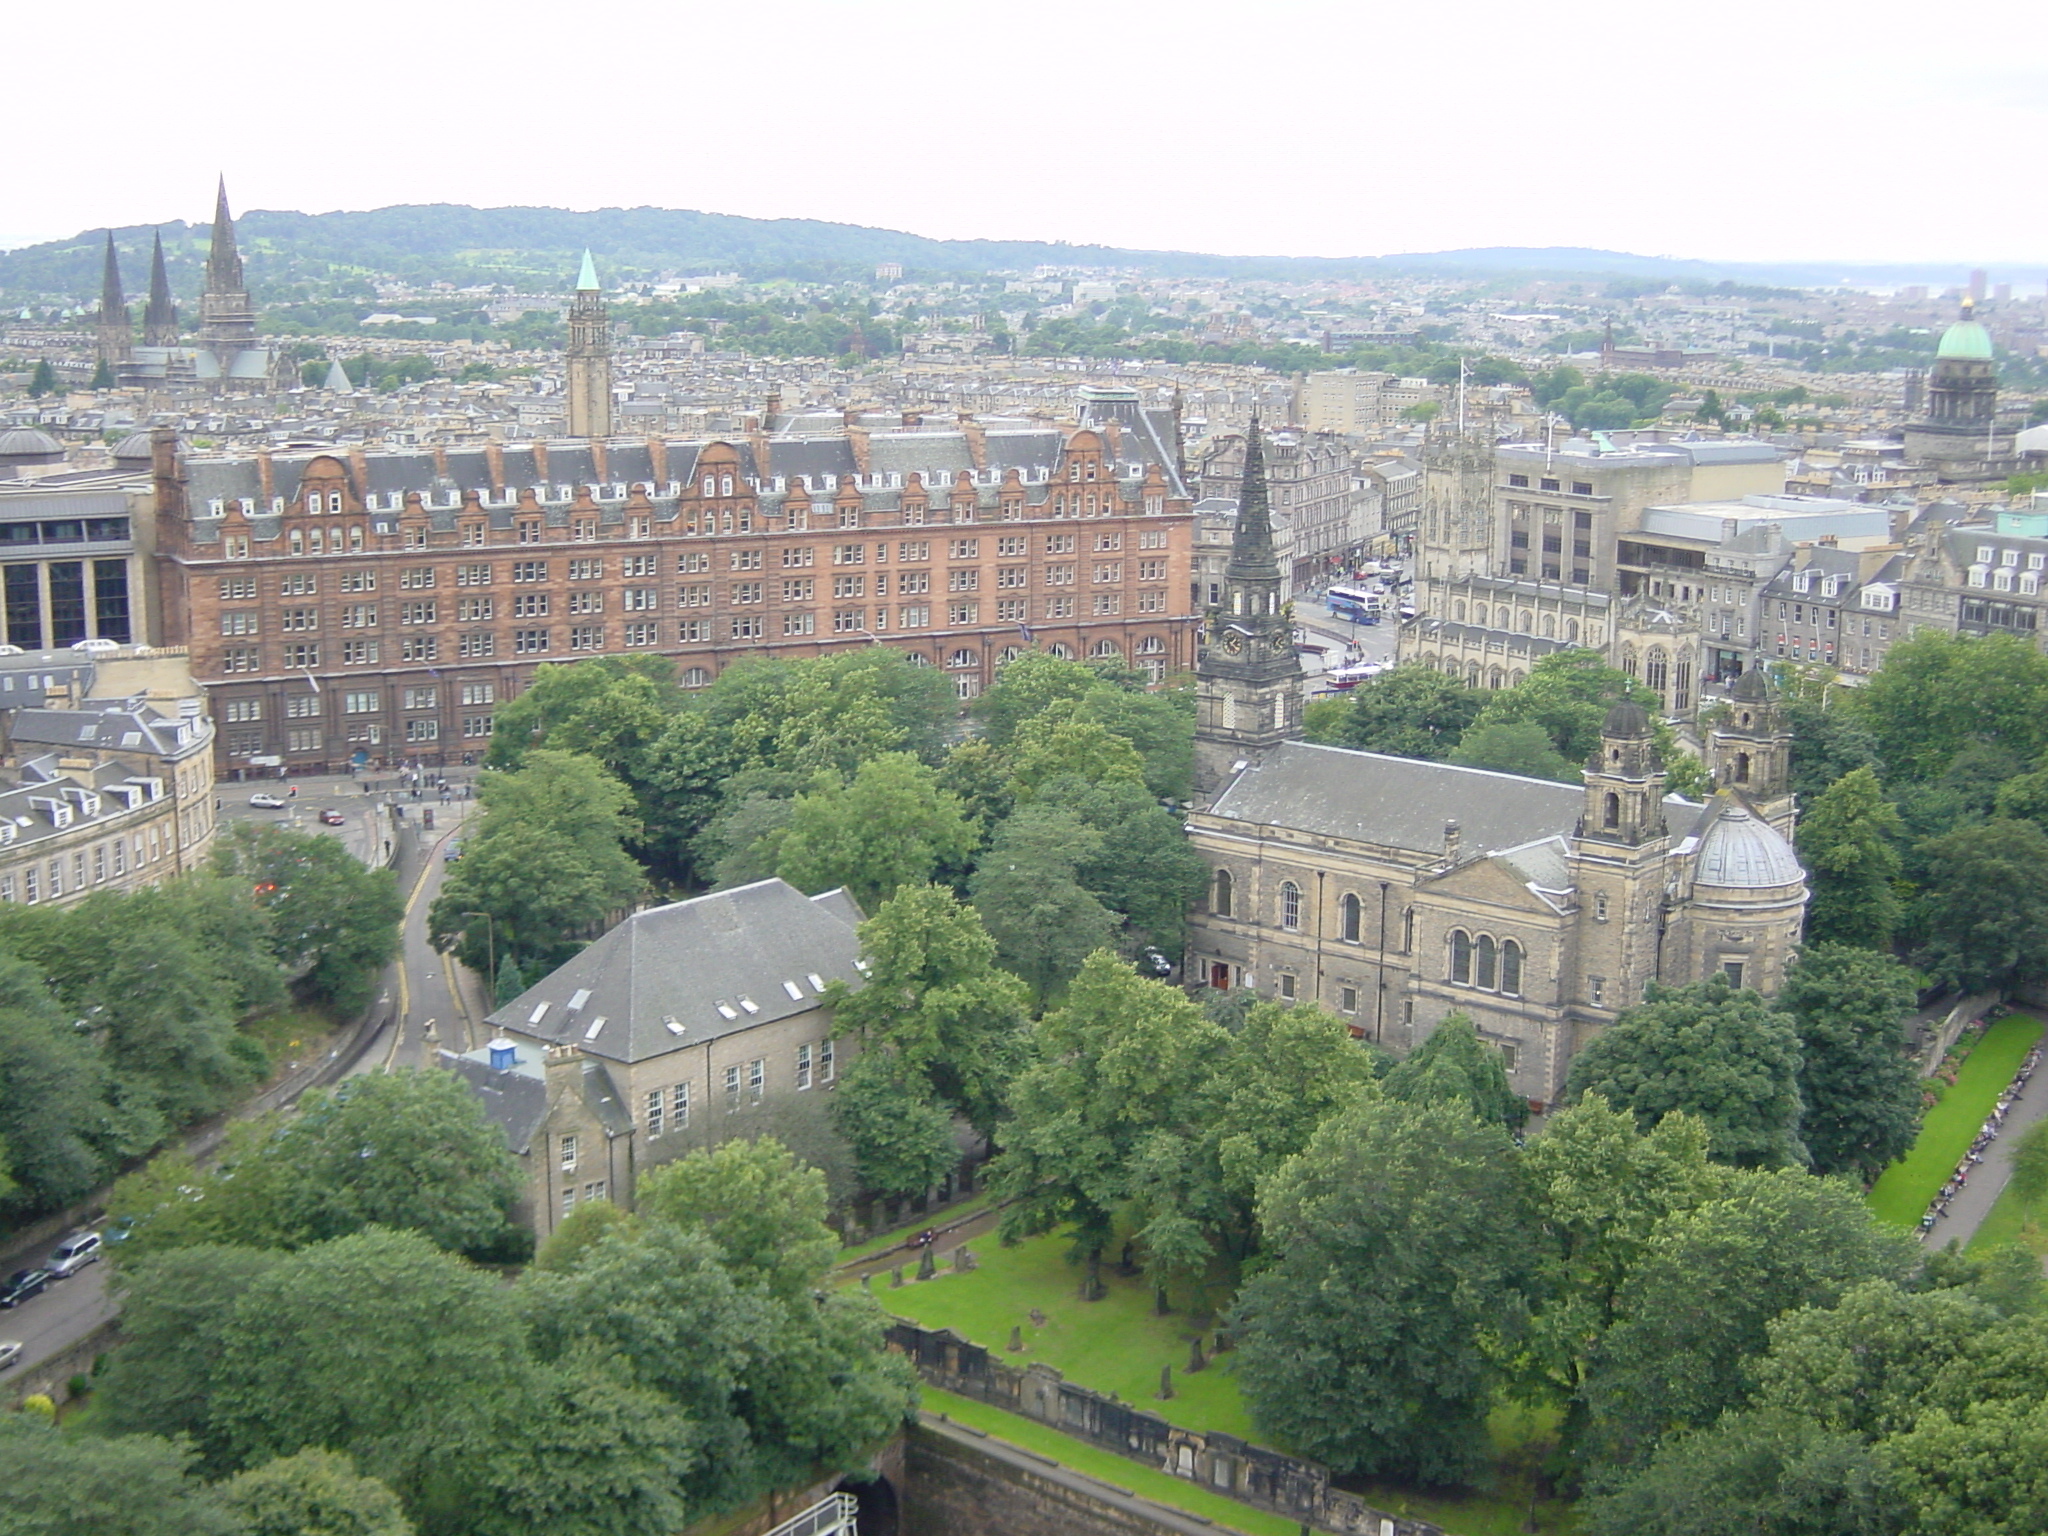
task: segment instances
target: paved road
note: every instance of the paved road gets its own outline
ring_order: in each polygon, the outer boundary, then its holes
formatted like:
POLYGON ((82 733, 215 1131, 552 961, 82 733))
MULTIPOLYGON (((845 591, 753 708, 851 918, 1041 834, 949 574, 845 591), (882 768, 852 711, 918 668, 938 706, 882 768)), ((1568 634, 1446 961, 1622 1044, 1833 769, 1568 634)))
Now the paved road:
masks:
MULTIPOLYGON (((26 1300, 12 1310, 0 1312, 0 1340, 19 1342, 26 1346, 18 1367, 8 1373, 10 1377, 27 1371, 39 1361, 62 1350, 116 1314, 117 1309, 106 1290, 107 1265, 95 1262, 68 1278, 54 1282, 40 1295, 26 1300)), ((39 1266, 57 1242, 46 1243, 34 1261, 39 1266)), ((27 1261, 15 1260, 17 1267, 27 1261)))
POLYGON ((2012 1153, 2026 1129, 2048 1115, 2048 1064, 2036 1071, 2008 1111, 2000 1132, 1961 1190, 1951 1199, 1948 1210, 1923 1237, 1926 1247, 1938 1249, 1955 1240, 1967 1246, 2010 1179, 2012 1153))

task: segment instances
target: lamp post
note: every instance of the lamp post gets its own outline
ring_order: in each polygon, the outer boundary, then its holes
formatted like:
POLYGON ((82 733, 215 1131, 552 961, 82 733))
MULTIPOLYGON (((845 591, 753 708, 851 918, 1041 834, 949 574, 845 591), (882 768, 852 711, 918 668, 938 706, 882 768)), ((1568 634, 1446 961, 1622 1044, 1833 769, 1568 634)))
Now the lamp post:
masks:
POLYGON ((489 971, 489 987, 487 993, 488 1000, 495 1006, 495 993, 497 969, 495 959, 495 927, 492 915, 482 911, 465 911, 461 915, 468 917, 480 917, 487 923, 487 947, 489 971))

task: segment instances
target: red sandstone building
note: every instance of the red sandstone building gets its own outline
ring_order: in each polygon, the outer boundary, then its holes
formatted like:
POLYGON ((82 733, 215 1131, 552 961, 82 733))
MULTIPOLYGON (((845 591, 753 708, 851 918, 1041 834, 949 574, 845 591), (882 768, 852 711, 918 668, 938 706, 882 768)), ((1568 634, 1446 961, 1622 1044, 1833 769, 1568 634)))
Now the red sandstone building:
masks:
POLYGON ((736 659, 814 656, 842 646, 889 644, 953 676, 963 701, 987 686, 1001 662, 1030 644, 1072 656, 1115 656, 1156 676, 1193 668, 1196 627, 1190 568, 1192 512, 1169 413, 1143 410, 1132 391, 1085 390, 1079 425, 971 421, 929 430, 914 417, 787 416, 727 441, 588 442, 406 452, 327 451, 220 457, 186 455, 166 433, 155 444, 157 583, 164 642, 189 647, 191 671, 210 696, 222 770, 275 760, 296 771, 333 770, 348 762, 452 763, 485 747, 498 703, 521 692, 539 664, 626 653, 674 657, 684 686, 703 686, 736 659))

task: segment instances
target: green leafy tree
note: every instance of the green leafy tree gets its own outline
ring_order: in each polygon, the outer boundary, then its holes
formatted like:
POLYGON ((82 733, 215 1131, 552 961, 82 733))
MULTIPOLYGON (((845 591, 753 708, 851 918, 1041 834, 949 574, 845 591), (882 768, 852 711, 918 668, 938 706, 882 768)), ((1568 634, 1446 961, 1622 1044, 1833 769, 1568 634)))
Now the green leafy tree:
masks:
POLYGON ((799 1162, 781 1143, 766 1138, 732 1142, 691 1154, 653 1170, 640 1182, 636 1204, 642 1217, 706 1235, 719 1248, 726 1266, 741 1281, 758 1281, 774 1296, 784 1299, 807 1295, 830 1265, 839 1244, 825 1220, 828 1208, 823 1174, 799 1162))
POLYGON ((0 1140, 8 1149, 8 1169, 14 1185, 7 1208, 22 1211, 58 1208, 91 1192, 112 1159, 145 1151, 165 1129, 151 1105, 123 1107, 103 1058, 54 999, 34 967, 0 953, 0 1140))
POLYGON ((1079 870, 1101 858, 1104 838, 1072 812, 1048 803, 1023 806, 1003 824, 980 859, 971 883, 974 905, 997 946, 999 957, 1043 1000, 1057 993, 1088 955, 1108 944, 1116 931, 1116 916, 1079 882, 1079 870))
POLYGON ((1782 1412, 1757 1411, 1730 1414, 1716 1425, 1664 1441, 1647 1466, 1609 1492, 1594 1495, 1582 1506, 1588 1536, 1749 1536, 1762 1531, 1777 1536, 1900 1536, 1911 1513, 1890 1465, 1865 1442, 1782 1412))
POLYGON ((6 1487, 6 1507, 0 1527, 27 1536, 238 1536, 241 1528, 213 1490, 187 1473, 191 1452, 167 1440, 149 1435, 97 1438, 65 1432, 34 1414, 0 1414, 0 1486, 6 1487))
POLYGON ((1755 994, 1716 979, 1680 989, 1651 985, 1646 1002, 1628 1010, 1574 1058, 1567 1084, 1568 1102, 1594 1092, 1632 1113, 1646 1131, 1674 1110, 1696 1115, 1708 1128, 1712 1155, 1719 1161, 1744 1166, 1804 1165, 1809 1157, 1800 1137, 1799 1044, 1792 1020, 1755 994))
POLYGON ((1141 786, 1146 782, 1145 762, 1131 742, 1099 721, 1082 717, 1070 710, 1055 706, 1022 724, 1009 748, 1012 771, 1010 791, 1019 803, 1036 799, 1050 782, 1077 779, 1092 783, 1125 782, 1141 786))
POLYGON ((493 928, 471 914, 486 913, 493 920, 497 953, 514 958, 530 974, 548 971, 568 958, 604 919, 632 904, 642 887, 642 874, 623 846, 634 829, 626 789, 588 757, 538 749, 518 771, 486 775, 479 790, 485 806, 483 818, 429 912, 429 932, 436 947, 454 951, 464 964, 481 971, 487 964, 493 928))
POLYGON ((824 782, 814 792, 798 796, 778 845, 777 874, 811 894, 843 885, 864 910, 873 910, 902 887, 924 884, 940 869, 963 867, 979 839, 959 800, 939 788, 934 771, 907 753, 887 753, 863 763, 849 783, 824 782))
POLYGON ((1528 1119, 1528 1104, 1509 1085, 1501 1052, 1481 1040, 1469 1015, 1459 1012, 1447 1016, 1416 1049, 1389 1071, 1382 1084, 1387 1097, 1409 1102, 1462 1104, 1482 1121, 1499 1123, 1509 1130, 1518 1130, 1528 1119))
POLYGON ((1813 882, 1806 929, 1811 940, 1862 945, 1873 950, 1888 947, 1901 915, 1895 888, 1901 865, 1896 843, 1904 827, 1895 808, 1887 802, 1874 771, 1862 766, 1831 784, 1801 819, 1797 831, 1798 852, 1813 882))
POLYGON ((929 1080, 887 1054, 864 1054, 844 1075, 831 1103, 835 1124, 854 1149, 863 1185, 875 1193, 893 1197, 916 1195, 938 1183, 960 1160, 952 1117, 935 1098, 929 1080))
POLYGON ((1559 1439, 1565 1456, 1575 1456, 1585 1430, 1585 1370, 1600 1341, 1616 1319, 1619 1296, 1665 1218, 1692 1208, 1718 1192, 1722 1175, 1707 1159, 1707 1131, 1699 1120, 1681 1112, 1667 1115, 1645 1134, 1631 1115, 1590 1094, 1555 1115, 1522 1154, 1523 1174, 1536 1216, 1533 1227, 1536 1306, 1525 1338, 1507 1355, 1511 1381, 1524 1397, 1564 1409, 1559 1439))
POLYGON ((1087 664, 1055 657, 1046 652, 1031 649, 1000 665, 994 683, 973 702, 969 711, 982 727, 982 737, 993 749, 1006 750, 1025 723, 1040 717, 1057 703, 1076 704, 1102 681, 1099 674, 1087 664))
POLYGON ((414 1528, 395 1494, 378 1480, 360 1476, 347 1456, 311 1448, 240 1473, 219 1487, 220 1501, 246 1536, 412 1536, 414 1528))
POLYGON ((638 777, 646 752, 665 729, 682 701, 671 660, 655 657, 598 657, 567 664, 542 663, 524 692, 497 707, 487 766, 508 771, 523 766, 528 753, 537 748, 580 753, 596 760, 609 772, 630 783, 638 777))
POLYGON ((1226 1050, 1229 1037, 1181 992, 1140 977, 1113 955, 1100 951, 1087 958, 1061 1006, 1042 1018, 1034 1034, 1034 1060, 1011 1087, 1011 1115, 1001 1131, 1002 1151, 989 1169, 990 1182, 1006 1203, 1000 1231, 1006 1241, 1073 1223, 1077 1253, 1093 1259, 1109 1244, 1118 1213, 1130 1214, 1142 1240, 1150 1219, 1183 1217, 1175 1185, 1161 1178, 1161 1165, 1180 1166, 1189 1158, 1188 1134, 1212 1119, 1218 1088, 1210 1063, 1226 1050), (1139 1181, 1151 1184, 1150 1208, 1133 1211, 1139 1181))
POLYGON ((1904 1023, 1917 1002, 1919 978, 1889 955, 1847 944, 1818 943, 1805 947, 1789 971, 1778 1004, 1795 1019, 1800 1045, 1799 1091, 1804 1108, 1799 1130, 1818 1172, 1852 1174, 1868 1183, 1909 1149, 1919 1126, 1921 1089, 1918 1072, 1908 1052, 1904 1023))
POLYGON ((1152 691, 1140 691, 1104 681, 1089 690, 1076 705, 1076 718, 1094 722, 1130 744, 1142 760, 1145 788, 1155 799, 1179 802, 1192 795, 1193 766, 1194 697, 1191 687, 1171 686, 1152 691))
POLYGON ((1661 1439, 1675 1430, 1706 1427, 1724 1411, 1744 1406, 1750 1389, 1742 1363, 1764 1354, 1771 1321, 1794 1308, 1831 1305, 1849 1288, 1868 1279, 1901 1279, 1916 1268, 1919 1250, 1910 1237, 1880 1228, 1851 1186, 1791 1169, 1731 1171, 1725 1194, 1665 1219, 1620 1289, 1616 1321, 1601 1338, 1587 1373, 1588 1449, 1595 1470, 1613 1473, 1645 1464, 1661 1439))
POLYGON ((2012 635, 1972 636, 1950 634, 1929 629, 1893 644, 1882 667, 1857 694, 1858 711, 1875 738, 1884 764, 1901 780, 1928 780, 1942 773, 1962 747, 1975 740, 1995 744, 2029 762, 2048 744, 2048 659, 2027 640, 2012 635))
MULTIPOLYGON (((494 985, 494 1006, 502 1006, 514 1000, 527 989, 528 983, 515 956, 508 953, 500 960, 494 985)), ((487 945, 491 939, 487 931, 487 945)))
POLYGON ((860 926, 859 937, 868 965, 866 984, 856 991, 834 982, 827 994, 836 1032, 859 1042, 863 1054, 888 1053, 924 1077, 931 1091, 986 1135, 992 1132, 1006 1101, 1008 1085, 1026 1059, 1029 993, 1023 983, 997 966, 995 944, 974 910, 943 886, 904 886, 860 926))
POLYGON ((1101 847, 1094 857, 1076 866, 1075 880, 1123 919, 1133 945, 1151 943, 1177 963, 1183 951, 1186 913, 1207 888, 1209 870, 1189 844, 1179 817, 1160 806, 1143 787, 1123 781, 1091 784, 1077 781, 1056 781, 1048 787, 1047 800, 1070 811, 1101 836, 1101 847))
POLYGON ((403 903, 391 872, 364 867, 337 839, 251 823, 239 823, 215 844, 216 867, 224 876, 250 881, 269 917, 272 949, 279 962, 312 992, 344 1015, 362 1009, 374 994, 381 969, 398 954, 403 903))
POLYGON ((1349 716, 1334 739, 1338 744, 1372 752, 1437 761, 1448 760, 1485 703, 1484 694, 1432 669, 1412 664, 1396 668, 1355 687, 1350 694, 1349 716))
POLYGON ((1928 842, 1920 850, 1925 885, 1915 910, 1916 961, 1937 983, 1972 991, 2005 985, 2018 978, 2039 975, 2048 952, 2048 834, 2031 822, 2000 820, 1977 826, 1966 826, 1928 842))
POLYGON ((559 1221, 547 1238, 538 1244, 529 1272, 538 1273, 566 1273, 576 1269, 591 1250, 615 1232, 635 1233, 644 1226, 636 1217, 614 1201, 584 1201, 571 1213, 559 1221))
POLYGON ((722 807, 733 776, 752 766, 727 729, 696 708, 677 713, 643 754, 637 791, 644 820, 637 844, 657 869, 684 883, 702 883, 703 875, 691 847, 722 807))
POLYGON ((1906 1529, 1914 1536, 2022 1536, 2048 1528, 2048 1402, 2004 1398, 1955 1410, 1937 1406, 1924 1413, 1911 1430, 1888 1439, 1881 1449, 1914 1513, 1906 1529))
POLYGON ((1455 764, 1524 776, 1573 783, 1581 782, 1581 770, 1558 753, 1548 732, 1535 721, 1479 723, 1468 729, 1448 759, 1455 764))
POLYGON ((41 398, 59 391, 60 385, 54 370, 47 358, 38 360, 31 372, 26 392, 30 399, 41 398))
POLYGON ((1241 1290, 1233 1323, 1240 1385, 1260 1429, 1344 1472, 1456 1483, 1474 1475, 1487 1459, 1485 1421, 1496 1373, 1481 1338, 1514 1311, 1526 1247, 1524 1219, 1508 1136, 1455 1104, 1366 1103, 1332 1117, 1262 1188, 1258 1215, 1270 1261, 1241 1290))
MULTIPOLYGON (((1601 726, 1613 705, 1626 701, 1638 703, 1655 717, 1663 711, 1658 696, 1619 670, 1608 666, 1597 651, 1577 649, 1555 652, 1536 661, 1525 681, 1515 687, 1487 695, 1472 725, 1479 726, 1532 723, 1541 727, 1562 759, 1572 763, 1584 763, 1599 747, 1601 726)), ((1659 745, 1663 758, 1670 761, 1669 733, 1662 733, 1659 745)))

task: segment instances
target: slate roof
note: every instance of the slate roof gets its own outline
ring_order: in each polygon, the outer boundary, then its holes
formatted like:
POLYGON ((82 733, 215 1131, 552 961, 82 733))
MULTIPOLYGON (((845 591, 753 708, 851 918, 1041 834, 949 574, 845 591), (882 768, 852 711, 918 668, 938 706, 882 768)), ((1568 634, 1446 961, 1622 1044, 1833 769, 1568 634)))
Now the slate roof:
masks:
MULTIPOLYGON (((1241 772, 1210 810, 1214 816, 1435 855, 1443 851, 1445 822, 1459 822, 1462 858, 1519 849, 1546 836, 1572 836, 1586 802, 1583 787, 1490 771, 1299 742, 1278 745, 1260 765, 1241 772)), ((1676 795, 1665 798, 1665 814, 1673 836, 1684 836, 1703 808, 1676 795)))
POLYGON ((526 1153, 546 1116, 547 1092, 544 1079, 512 1070, 494 1069, 486 1063, 443 1050, 440 1062, 471 1086, 487 1117, 501 1131, 514 1154, 526 1153))
POLYGON ((858 910, 842 890, 808 898, 779 878, 637 912, 487 1019, 491 1029, 531 1040, 578 1043, 586 1054, 630 1064, 816 1009, 828 983, 838 979, 858 988, 858 910))

